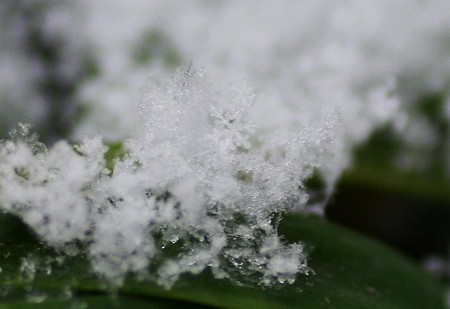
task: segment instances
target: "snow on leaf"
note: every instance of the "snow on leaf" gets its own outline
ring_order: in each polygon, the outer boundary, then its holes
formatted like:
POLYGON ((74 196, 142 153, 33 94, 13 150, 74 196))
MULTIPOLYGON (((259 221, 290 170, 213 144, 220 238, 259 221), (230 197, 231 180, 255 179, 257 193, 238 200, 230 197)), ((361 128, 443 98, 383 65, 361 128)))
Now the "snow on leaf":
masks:
POLYGON ((138 106, 140 117, 140 133, 125 142, 126 155, 117 161, 113 172, 106 170, 104 156, 106 149, 99 138, 87 139, 73 147, 63 140, 48 150, 33 151, 37 141, 25 138, 27 128, 23 127, 19 137, 2 143, 0 149, 0 204, 3 210, 16 214, 34 229, 49 245, 61 247, 77 240, 86 244, 93 270, 113 284, 120 285, 127 273, 133 273, 142 279, 152 279, 169 288, 184 272, 196 274, 209 267, 218 279, 226 277, 240 281, 245 277, 249 281, 264 284, 279 282, 293 282, 298 274, 309 271, 301 244, 284 244, 277 233, 278 217, 294 206, 303 206, 308 198, 302 184, 321 163, 329 157, 335 116, 309 126, 302 126, 290 132, 280 130, 271 132, 259 127, 252 119, 252 107, 259 103, 248 86, 219 88, 210 83, 202 69, 179 69, 166 83, 148 85, 138 106))

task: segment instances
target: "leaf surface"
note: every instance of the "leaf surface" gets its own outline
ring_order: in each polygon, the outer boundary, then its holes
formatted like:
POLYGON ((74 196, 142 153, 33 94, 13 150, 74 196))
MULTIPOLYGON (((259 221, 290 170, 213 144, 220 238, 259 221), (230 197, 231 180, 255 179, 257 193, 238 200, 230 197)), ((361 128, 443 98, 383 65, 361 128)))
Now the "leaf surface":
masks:
POLYGON ((19 221, 8 215, 1 215, 0 220, 0 268, 0 309, 13 308, 128 308, 137 307, 160 308, 191 307, 242 308, 446 308, 444 288, 416 265, 398 253, 372 240, 348 230, 317 218, 294 215, 287 215, 280 225, 280 232, 288 242, 301 241, 305 244, 310 260, 309 264, 314 273, 299 276, 294 284, 269 287, 238 285, 227 280, 214 279, 208 271, 197 276, 185 275, 169 291, 151 282, 129 278, 122 288, 112 293, 103 281, 91 274, 88 261, 81 255, 59 259, 57 254, 36 241, 19 221), (29 274, 23 271, 24 261, 32 260, 36 265, 36 272, 29 274))

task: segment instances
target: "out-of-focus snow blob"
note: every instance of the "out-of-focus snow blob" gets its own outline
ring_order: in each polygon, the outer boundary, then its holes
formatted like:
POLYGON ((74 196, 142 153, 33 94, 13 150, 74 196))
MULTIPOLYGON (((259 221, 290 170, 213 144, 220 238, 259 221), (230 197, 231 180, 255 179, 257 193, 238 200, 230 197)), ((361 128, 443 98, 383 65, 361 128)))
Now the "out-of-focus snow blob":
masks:
MULTIPOLYGON (((409 125, 398 131, 408 141, 421 128, 415 128, 414 102, 424 94, 440 92, 446 97, 450 79, 449 39, 450 35, 449 2, 444 0, 419 1, 355 1, 335 2, 328 0, 306 1, 225 1, 210 3, 202 1, 186 1, 183 5, 173 0, 134 0, 111 3, 105 0, 92 1, 82 0, 75 3, 41 0, 35 2, 46 4, 39 30, 44 40, 58 42, 57 79, 76 81, 74 100, 87 111, 72 132, 72 138, 79 140, 86 135, 99 134, 108 140, 118 140, 133 136, 140 130, 137 126, 139 115, 130 102, 139 95, 139 90, 148 74, 161 78, 170 74, 177 65, 191 62, 206 67, 211 77, 224 84, 244 79, 254 86, 260 102, 274 116, 255 117, 255 121, 269 124, 295 121, 309 122, 317 115, 325 115, 338 110, 343 124, 336 146, 334 159, 322 170, 330 192, 335 180, 351 162, 351 150, 370 135, 378 126, 407 117, 409 125), (88 62, 84 79, 71 78, 88 62)), ((8 40, 0 49, 6 51, 0 59, 0 72, 9 77, 0 80, 0 88, 5 84, 2 95, 11 97, 0 106, 7 114, 16 114, 25 122, 33 114, 32 122, 42 122, 48 109, 39 94, 39 79, 42 69, 32 51, 23 52, 26 40, 20 36, 20 27, 5 19, 4 36, 8 40), (28 74, 18 74, 26 67, 28 74)), ((405 158, 398 161, 406 166, 418 160, 405 158)), ((30 7, 27 1, 17 1, 25 8, 30 7)))

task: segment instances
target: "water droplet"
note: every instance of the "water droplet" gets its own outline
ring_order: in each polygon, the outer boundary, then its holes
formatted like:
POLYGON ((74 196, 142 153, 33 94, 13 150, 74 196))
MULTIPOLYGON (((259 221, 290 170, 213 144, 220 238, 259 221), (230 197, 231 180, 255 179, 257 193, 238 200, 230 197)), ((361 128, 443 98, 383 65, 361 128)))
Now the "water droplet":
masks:
POLYGON ((293 284, 295 281, 295 277, 293 276, 289 276, 291 277, 288 277, 287 281, 289 284, 293 284))
POLYGON ((45 271, 43 272, 47 275, 51 275, 52 271, 52 266, 49 264, 45 266, 43 270, 45 271))
POLYGON ((75 256, 79 253, 79 249, 74 245, 69 245, 65 248, 64 253, 67 254, 69 256, 75 256))
POLYGON ((38 291, 30 291, 26 296, 26 301, 30 303, 37 304, 44 302, 47 298, 47 296, 45 293, 38 291))
POLYGON ((36 262, 32 257, 28 257, 26 258, 22 258, 22 261, 19 270, 22 276, 22 279, 26 281, 33 281, 35 277, 36 273, 36 262))
POLYGON ((64 286, 61 291, 61 295, 60 296, 62 300, 69 300, 73 298, 73 294, 72 290, 70 286, 64 286))

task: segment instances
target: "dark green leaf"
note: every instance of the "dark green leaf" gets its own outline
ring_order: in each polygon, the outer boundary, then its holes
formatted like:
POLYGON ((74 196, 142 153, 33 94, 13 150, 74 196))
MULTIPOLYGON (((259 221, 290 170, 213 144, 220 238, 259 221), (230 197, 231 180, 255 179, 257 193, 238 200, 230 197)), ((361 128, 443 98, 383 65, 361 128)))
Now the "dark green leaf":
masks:
POLYGON ((441 202, 450 203, 450 180, 445 178, 434 177, 416 172, 410 171, 399 171, 386 166, 365 164, 360 164, 343 175, 342 184, 356 188, 363 186, 388 192, 398 193, 411 197, 416 197, 441 202))
MULTIPOLYGON (((288 241, 301 241, 305 243, 310 257, 310 265, 315 274, 299 276, 295 284, 265 288, 257 286, 239 286, 228 281, 214 279, 207 271, 198 276, 183 276, 171 290, 166 290, 150 282, 139 282, 131 277, 123 287, 113 295, 105 284, 90 273, 88 264, 83 257, 68 258, 61 266, 54 260, 48 260, 49 256, 56 256, 55 252, 31 241, 29 237, 22 241, 10 242, 7 234, 1 234, 0 242, 3 243, 0 258, 0 266, 3 270, 0 277, 1 297, 0 308, 35 308, 38 301, 40 308, 63 308, 85 303, 92 308, 111 307, 147 307, 152 308, 191 307, 195 305, 211 306, 221 308, 430 308, 445 308, 444 290, 436 281, 426 274, 417 266, 402 256, 378 243, 347 230, 316 218, 308 218, 291 214, 283 220, 280 231, 288 241), (51 265, 50 272, 44 267, 39 267, 34 281, 27 281, 25 276, 19 272, 22 257, 31 255, 38 265, 51 265), (69 299, 62 299, 65 292, 69 287, 73 296, 69 299), (38 299, 41 294, 45 294, 45 299, 38 299)), ((6 223, 1 229, 8 228, 6 223)))

